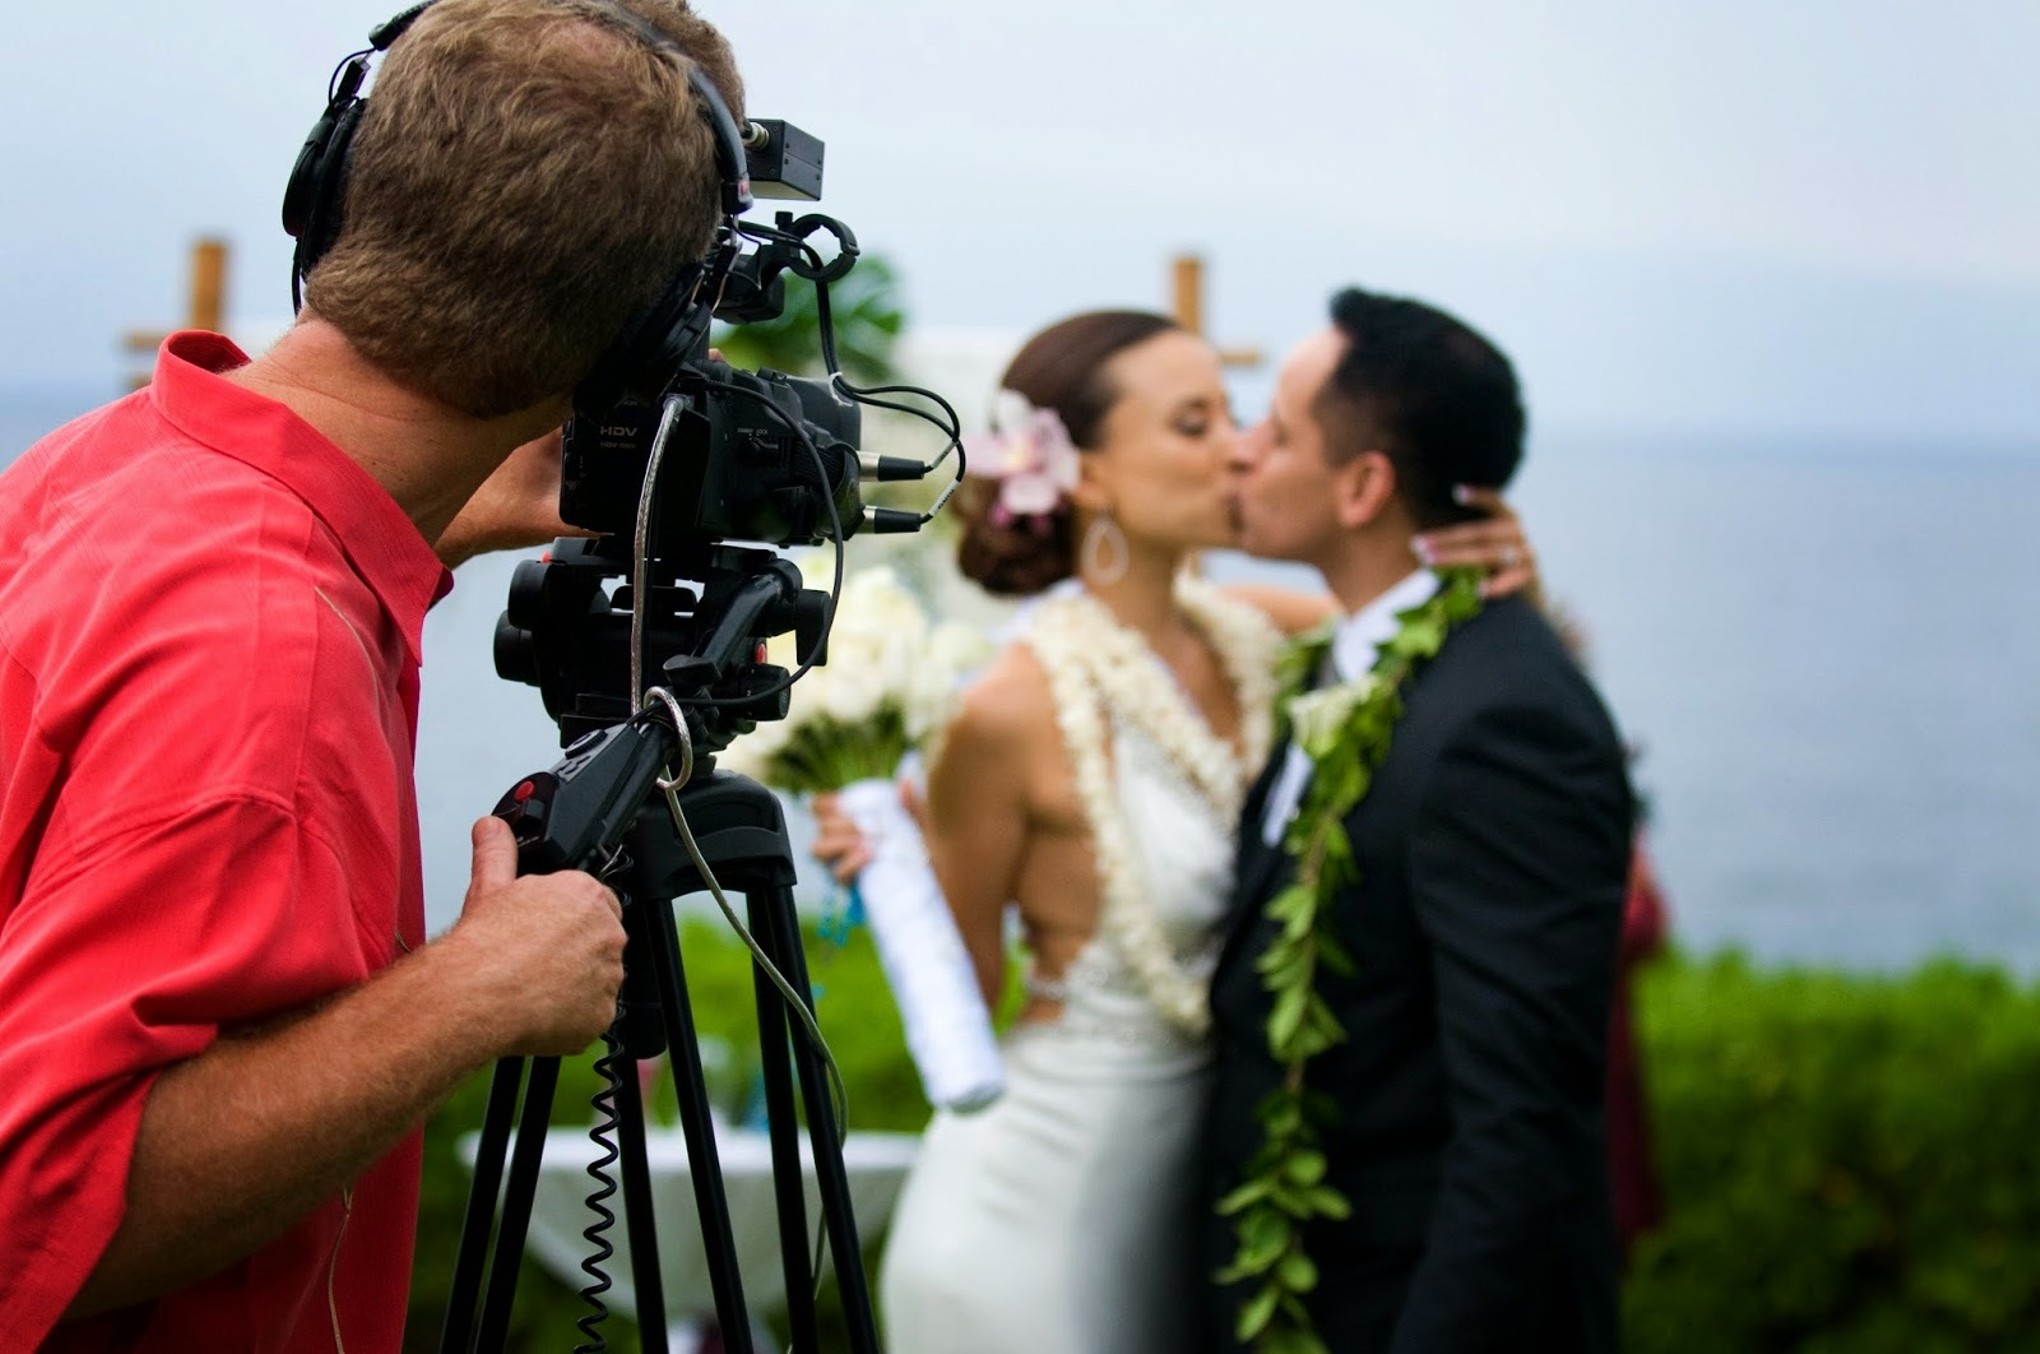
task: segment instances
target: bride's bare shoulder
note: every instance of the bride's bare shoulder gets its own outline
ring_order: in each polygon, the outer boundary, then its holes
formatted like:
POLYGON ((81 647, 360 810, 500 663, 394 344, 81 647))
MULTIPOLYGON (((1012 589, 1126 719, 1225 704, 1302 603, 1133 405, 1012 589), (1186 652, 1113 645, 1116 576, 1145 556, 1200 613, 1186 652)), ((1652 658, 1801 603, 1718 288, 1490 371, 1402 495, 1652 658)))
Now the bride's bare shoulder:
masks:
POLYGON ((1049 680, 1038 656, 1025 643, 1011 643, 1001 650, 963 690, 947 732, 945 758, 961 753, 973 759, 1006 756, 1034 745, 1046 728, 1052 728, 1055 714, 1049 680))

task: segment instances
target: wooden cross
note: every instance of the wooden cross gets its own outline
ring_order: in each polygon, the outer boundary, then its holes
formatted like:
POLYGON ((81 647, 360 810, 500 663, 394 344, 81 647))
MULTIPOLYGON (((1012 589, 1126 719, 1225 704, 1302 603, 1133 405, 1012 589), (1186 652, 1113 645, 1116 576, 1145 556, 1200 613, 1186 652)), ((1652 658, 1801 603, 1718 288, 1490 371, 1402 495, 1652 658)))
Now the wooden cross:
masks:
MULTIPOLYGON (((1179 254, 1172 260, 1173 300, 1173 315, 1177 322, 1191 333, 1204 336, 1203 303, 1204 261, 1199 255, 1179 254)), ((1226 367, 1259 367, 1265 360, 1263 353, 1257 348, 1235 349, 1219 348, 1219 357, 1226 367)))
MULTIPOLYGON (((193 243, 189 303, 185 328, 223 332, 228 246, 224 240, 207 237, 193 243)), ((150 361, 169 331, 149 330, 131 330, 121 338, 121 347, 141 360, 150 361)), ((130 377, 131 387, 137 389, 148 384, 151 374, 145 370, 130 377)))

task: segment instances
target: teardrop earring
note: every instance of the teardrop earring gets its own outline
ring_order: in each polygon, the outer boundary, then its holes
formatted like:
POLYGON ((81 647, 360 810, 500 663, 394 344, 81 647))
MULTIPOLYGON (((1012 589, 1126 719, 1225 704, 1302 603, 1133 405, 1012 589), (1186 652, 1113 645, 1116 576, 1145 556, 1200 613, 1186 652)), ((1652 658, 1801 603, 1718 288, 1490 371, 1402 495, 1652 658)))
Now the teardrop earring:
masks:
POLYGON ((1107 586, 1115 584, 1126 576, 1130 563, 1130 547, 1124 532, 1113 518, 1109 509, 1104 509, 1094 516, 1086 530, 1082 548, 1082 570, 1088 580, 1107 586), (1109 564, 1104 557, 1109 553, 1109 564))

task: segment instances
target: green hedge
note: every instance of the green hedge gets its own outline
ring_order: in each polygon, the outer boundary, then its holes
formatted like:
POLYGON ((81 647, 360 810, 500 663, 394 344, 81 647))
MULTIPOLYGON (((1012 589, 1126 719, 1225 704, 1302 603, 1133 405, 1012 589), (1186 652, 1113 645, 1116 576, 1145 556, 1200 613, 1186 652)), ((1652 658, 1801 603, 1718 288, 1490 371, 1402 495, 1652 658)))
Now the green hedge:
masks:
MULTIPOLYGON (((1763 971, 1731 956, 1703 963, 1667 960, 1642 976, 1637 1015, 1671 1220, 1637 1249, 1625 1296, 1627 1347, 1636 1354, 1732 1354, 1736 1351, 2040 1351, 2040 995, 1990 970, 1938 962, 1904 978, 1763 971)), ((916 1130, 928 1115, 866 935, 843 947, 809 942, 821 1020, 849 1087, 853 1125, 863 1129, 916 1130)), ((478 1079, 431 1122, 409 1345, 427 1350, 436 1340, 467 1183, 451 1143, 478 1124, 486 1085, 478 1079)), ((740 1100, 755 1074, 756 1038, 746 955, 719 926, 689 925, 682 944, 699 1025, 734 1051, 733 1066, 716 1079, 724 1100, 740 1100)), ((532 1264, 521 1287, 516 1349, 567 1349, 580 1300, 532 1264)), ((582 1061, 564 1075, 555 1120, 584 1123, 593 1075, 582 1061)), ((613 1349, 637 1348, 629 1323, 613 1318, 605 1329, 613 1349)))
POLYGON ((1639 1019, 1671 1220, 1640 1247, 1626 1293, 1627 1347, 1638 1354, 1680 1351, 1963 1351, 2040 1349, 2040 995, 1990 970, 1940 961, 1902 978, 1763 972, 1731 956, 1705 964, 1667 963, 1647 975, 1639 994, 1639 1019))

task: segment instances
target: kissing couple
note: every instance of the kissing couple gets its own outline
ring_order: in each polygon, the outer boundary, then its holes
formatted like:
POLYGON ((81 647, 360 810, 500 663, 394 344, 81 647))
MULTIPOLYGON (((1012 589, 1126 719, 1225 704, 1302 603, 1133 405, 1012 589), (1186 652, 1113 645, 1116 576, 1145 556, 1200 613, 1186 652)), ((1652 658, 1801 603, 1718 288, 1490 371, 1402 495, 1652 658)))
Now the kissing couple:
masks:
MULTIPOLYGON (((966 690, 928 773, 927 850, 990 1004, 1004 988, 1006 909, 1017 907, 1030 958, 1023 1011, 1002 1042, 1007 1092, 981 1113, 937 1113, 894 1216, 880 1287, 889 1346, 898 1353, 1161 1354, 1187 1350, 1604 1351, 1616 1348, 1616 1254, 1602 1126, 1603 1059, 1633 819, 1623 746, 1599 699, 1538 609, 1528 543, 1499 497, 1522 459, 1525 415, 1511 362, 1468 324, 1418 301, 1347 289, 1283 364, 1267 417, 1236 427, 1212 347, 1162 316, 1110 310, 1067 318, 1030 339, 1004 373, 996 434, 972 459, 959 566, 992 593, 1038 597, 1016 638, 966 690), (1210 585, 1183 567, 1199 550, 1225 546, 1317 567, 1332 597, 1210 585)), ((818 853, 848 874, 866 854, 847 818, 824 802, 818 853)))

